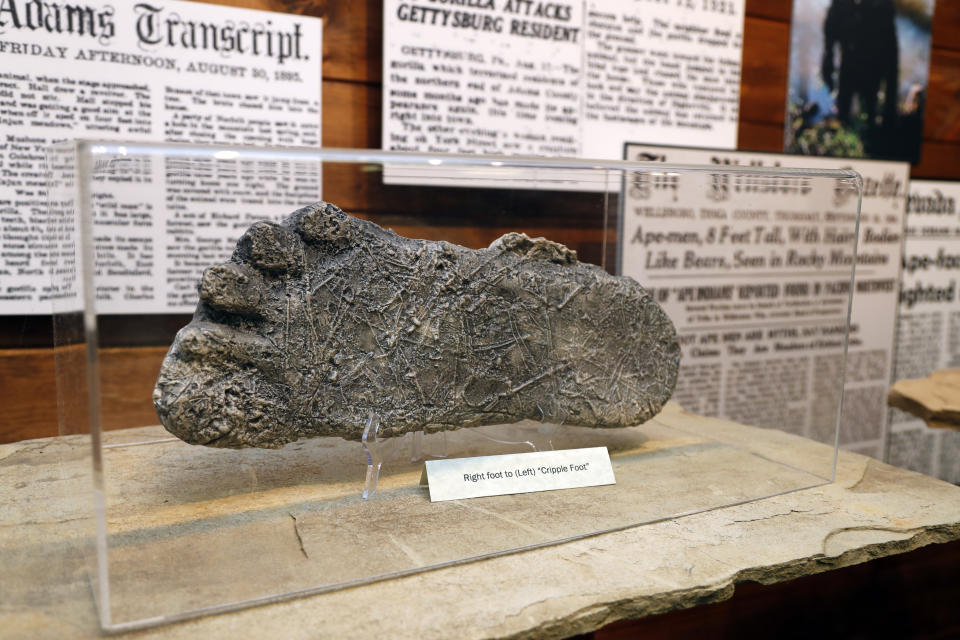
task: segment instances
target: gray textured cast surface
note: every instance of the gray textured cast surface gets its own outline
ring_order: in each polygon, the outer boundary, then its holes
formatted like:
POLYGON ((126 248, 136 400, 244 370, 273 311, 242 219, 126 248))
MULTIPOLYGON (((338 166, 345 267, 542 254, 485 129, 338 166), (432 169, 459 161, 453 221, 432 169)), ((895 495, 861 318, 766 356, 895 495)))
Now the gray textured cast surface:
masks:
POLYGON ((641 423, 658 413, 674 391, 680 351, 673 323, 638 283, 577 261, 575 253, 560 244, 509 233, 485 249, 471 250, 454 244, 409 239, 345 214, 332 204, 318 203, 295 212, 281 224, 257 222, 242 237, 230 262, 207 269, 200 284, 200 300, 193 321, 180 331, 163 363, 153 400, 164 427, 187 442, 219 447, 280 447, 299 438, 330 435, 359 440, 371 412, 380 417, 381 435, 391 436, 417 430, 432 431, 529 419, 595 427, 618 427, 641 423))

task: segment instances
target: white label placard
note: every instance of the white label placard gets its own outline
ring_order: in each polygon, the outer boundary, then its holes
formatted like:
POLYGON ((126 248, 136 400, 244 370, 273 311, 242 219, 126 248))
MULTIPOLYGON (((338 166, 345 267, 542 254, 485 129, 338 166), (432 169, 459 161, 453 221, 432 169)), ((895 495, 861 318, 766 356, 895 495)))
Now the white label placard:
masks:
MULTIPOLYGON (((736 147, 745 0, 682 0, 567 0, 553 3, 525 0, 477 0, 443 3, 414 0, 387 0, 384 5, 383 149, 429 152, 488 153, 618 159, 626 140, 730 148, 736 147)), ((485 183, 481 174, 392 165, 385 174, 389 182, 527 188, 543 188, 542 176, 526 176, 510 181, 494 174, 485 183)), ((606 181, 575 176, 562 180, 550 188, 598 191, 611 188, 606 181)))
POLYGON ((426 473, 432 502, 498 495, 515 494, 613 484, 616 482, 606 446, 568 450, 549 451, 426 461, 426 473))
POLYGON ((691 175, 633 175, 624 195, 620 249, 622 274, 633 277, 651 291, 676 324, 683 348, 680 377, 673 398, 689 410, 754 425, 777 428, 825 442, 833 443, 852 255, 857 200, 831 181, 724 174, 723 166, 783 167, 856 170, 863 178, 863 195, 840 445, 881 458, 887 432, 885 398, 890 378, 899 288, 901 244, 910 167, 907 163, 664 147, 629 144, 626 149, 627 160, 719 166, 716 174, 694 185, 691 175))
MULTIPOLYGON (((322 22, 317 18, 172 0, 112 3, 100 0, 60 3, 8 0, 0 3, 0 314, 50 314, 52 298, 66 295, 51 284, 52 245, 45 232, 48 208, 44 166, 47 145, 72 138, 137 142, 181 142, 276 146, 319 146, 321 141, 321 88, 322 22)), ((227 260, 242 232, 255 220, 277 218, 320 198, 320 168, 290 163, 223 161, 190 170, 190 160, 172 156, 126 158, 122 176, 100 172, 93 185, 96 295, 99 314, 191 313, 197 302, 196 284, 205 266, 227 260)))

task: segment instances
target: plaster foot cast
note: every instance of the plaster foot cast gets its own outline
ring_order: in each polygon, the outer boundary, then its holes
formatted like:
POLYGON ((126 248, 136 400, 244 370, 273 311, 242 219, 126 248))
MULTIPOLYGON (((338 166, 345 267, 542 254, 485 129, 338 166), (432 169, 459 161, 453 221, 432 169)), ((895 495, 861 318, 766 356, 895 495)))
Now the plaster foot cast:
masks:
POLYGON ((372 223, 348 216, 332 204, 318 203, 296 211, 281 224, 257 222, 243 236, 229 262, 206 269, 199 286, 200 300, 193 321, 180 331, 163 363, 153 400, 162 423, 173 434, 190 443, 229 448, 254 447, 277 448, 304 437, 333 436, 359 440, 371 411, 380 418, 383 437, 419 430, 434 431, 530 419, 595 427, 623 427, 653 418, 671 396, 677 376, 680 351, 673 323, 638 283, 577 261, 575 253, 560 244, 511 232, 483 250, 401 237, 372 223))

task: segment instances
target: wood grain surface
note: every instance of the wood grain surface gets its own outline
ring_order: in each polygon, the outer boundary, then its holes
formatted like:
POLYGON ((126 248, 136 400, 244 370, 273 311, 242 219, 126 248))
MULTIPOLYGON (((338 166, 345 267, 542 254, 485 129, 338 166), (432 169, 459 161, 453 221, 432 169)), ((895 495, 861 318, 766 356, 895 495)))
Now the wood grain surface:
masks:
MULTIPOLYGON (((610 240, 596 195, 560 194, 550 197, 490 190, 432 189, 427 193, 414 187, 385 187, 377 174, 361 172, 349 167, 330 167, 324 174, 324 196, 348 210, 412 236, 445 239, 474 247, 483 246, 505 231, 521 230, 569 244, 586 260, 600 263, 604 238, 610 240)), ((219 4, 316 16, 324 18, 323 69, 323 142, 325 146, 375 148, 381 144, 382 0, 202 0, 219 4)), ((738 147, 745 150, 780 151, 782 147, 792 3, 785 0, 748 0, 745 26, 738 147)), ((57 390, 54 380, 54 362, 48 321, 32 318, 6 318, 0 324, 0 393, 5 409, 0 417, 0 442, 57 434, 57 390)), ((111 320, 105 337, 102 353, 103 424, 108 428, 156 423, 150 398, 164 346, 122 346, 126 345, 164 345, 187 317, 181 316, 131 316, 111 320)), ((911 170, 914 178, 960 179, 960 2, 938 0, 933 25, 933 45, 921 161, 911 170)), ((65 429, 83 428, 67 423, 65 429)))

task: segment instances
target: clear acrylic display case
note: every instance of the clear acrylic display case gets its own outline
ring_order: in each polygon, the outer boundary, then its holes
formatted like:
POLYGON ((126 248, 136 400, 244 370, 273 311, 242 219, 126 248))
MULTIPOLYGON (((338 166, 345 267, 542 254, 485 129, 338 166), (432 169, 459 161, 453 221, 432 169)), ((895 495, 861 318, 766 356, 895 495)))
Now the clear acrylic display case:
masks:
MULTIPOLYGON (((49 299, 53 316, 61 438, 71 445, 63 465, 78 502, 90 501, 89 517, 78 520, 77 542, 86 555, 102 626, 109 631, 123 631, 333 590, 738 504, 830 482, 833 478, 854 259, 838 278, 848 286, 810 293, 805 300, 821 322, 840 328, 838 339, 821 346, 818 356, 834 358, 830 395, 804 398, 803 425, 759 419, 751 426, 817 436, 830 444, 810 450, 805 439, 784 435, 778 446, 729 430, 724 422, 699 419, 672 405, 650 422, 625 429, 596 429, 528 422, 383 439, 372 416, 363 443, 328 437, 302 440, 278 450, 223 450, 185 444, 158 426, 149 395, 162 354, 196 302, 196 281, 204 267, 224 260, 247 225, 265 216, 276 220, 320 198, 404 235, 482 247, 501 234, 516 230, 562 242, 612 273, 630 262, 631 242, 621 239, 634 211, 630 198, 668 185, 675 201, 716 190, 717 184, 802 184, 808 192, 823 192, 824 224, 850 232, 851 241, 836 249, 855 257, 860 195, 859 176, 845 171, 666 166, 628 162, 400 153, 366 150, 257 148, 80 141, 53 146, 48 155, 51 250, 49 299), (425 459, 606 445, 618 483, 609 486, 433 503, 420 479, 425 459)), ((683 399, 696 401, 697 380, 686 381, 681 367, 683 399)), ((729 192, 748 206, 758 189, 729 192)), ((752 355, 733 350, 724 356, 747 361, 752 355)), ((727 390, 749 400, 751 388, 727 390)))

